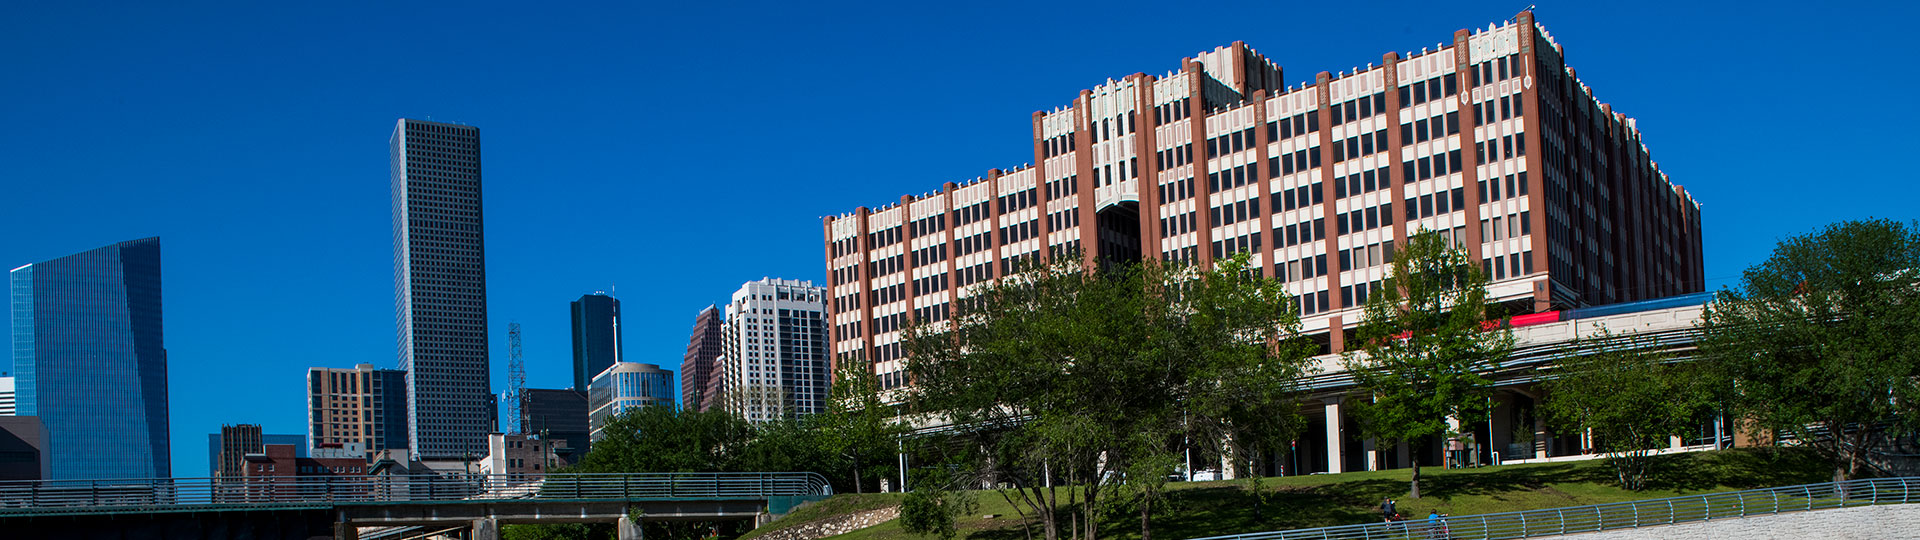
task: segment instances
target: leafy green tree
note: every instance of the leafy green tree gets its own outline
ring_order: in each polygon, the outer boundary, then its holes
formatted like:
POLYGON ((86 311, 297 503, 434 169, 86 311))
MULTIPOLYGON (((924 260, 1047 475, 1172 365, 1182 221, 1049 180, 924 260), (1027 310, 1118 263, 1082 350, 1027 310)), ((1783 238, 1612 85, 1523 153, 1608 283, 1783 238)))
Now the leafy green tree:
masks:
MULTIPOLYGON (((1391 265, 1391 273, 1380 290, 1371 292, 1364 308, 1364 319, 1354 335, 1362 354, 1345 353, 1343 363, 1356 380, 1356 395, 1350 400, 1364 432, 1384 442, 1412 442, 1450 432, 1449 419, 1465 424, 1485 419, 1494 383, 1487 376, 1512 349, 1513 339, 1509 331, 1483 331, 1482 322, 1488 315, 1486 278, 1477 264, 1437 232, 1423 231, 1410 237, 1391 265)), ((1410 497, 1420 498, 1420 452, 1411 455, 1410 497)))
POLYGON ((897 413, 880 398, 877 377, 866 366, 850 365, 837 370, 827 412, 816 417, 824 446, 835 456, 835 470, 848 473, 856 493, 864 492, 866 478, 878 479, 889 467, 888 458, 896 449, 897 442, 906 429, 897 420, 897 413))
POLYGON ((1835 482, 1859 475, 1871 449, 1920 426, 1920 336, 1920 224, 1875 219, 1832 224, 1820 232, 1782 240, 1767 260, 1744 271, 1740 289, 1723 289, 1704 311, 1700 354, 1736 381, 1736 410, 1756 427, 1789 435, 1832 459, 1835 482))
POLYGON ((1151 500, 1174 466, 1183 438, 1204 445, 1285 440, 1294 426, 1297 383, 1307 371, 1307 350, 1281 338, 1297 331, 1298 319, 1280 281, 1262 277, 1240 257, 1204 271, 1178 264, 1110 265, 1091 272, 1070 256, 1054 264, 1033 267, 978 287, 952 320, 908 329, 908 369, 916 382, 908 395, 913 412, 951 423, 972 484, 1006 482, 1014 487, 1001 493, 1025 513, 1038 517, 1047 540, 1061 538, 1059 509, 1073 513, 1071 537, 1094 539, 1110 480, 1124 478, 1141 500, 1142 535, 1150 535, 1151 500))
POLYGON ((971 513, 978 509, 977 502, 972 493, 956 488, 951 478, 944 474, 924 475, 903 500, 899 512, 899 519, 903 529, 912 534, 936 537, 942 540, 951 540, 958 532, 957 524, 960 517, 971 513))
POLYGON ((600 473, 687 472, 717 472, 738 470, 741 453, 758 434, 754 426, 739 418, 722 411, 689 411, 672 407, 643 407, 626 411, 610 420, 604 430, 603 438, 593 443, 591 450, 580 462, 566 472, 600 473))
POLYGON ((1614 335, 1603 328, 1600 332, 1569 347, 1567 357, 1551 368, 1544 409, 1555 423, 1570 430, 1591 430, 1598 449, 1605 453, 1622 487, 1635 491, 1643 489, 1657 450, 1670 445, 1670 437, 1696 429, 1701 419, 1713 413, 1727 386, 1698 364, 1680 362, 1667 353, 1653 351, 1649 340, 1614 335))

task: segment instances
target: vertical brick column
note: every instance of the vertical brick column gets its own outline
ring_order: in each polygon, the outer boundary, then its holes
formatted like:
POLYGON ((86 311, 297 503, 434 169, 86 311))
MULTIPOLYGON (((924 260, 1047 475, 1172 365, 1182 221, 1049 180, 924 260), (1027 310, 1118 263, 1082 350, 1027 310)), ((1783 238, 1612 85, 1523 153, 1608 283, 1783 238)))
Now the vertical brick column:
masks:
MULTIPOLYGON (((1326 276, 1329 311, 1340 309, 1338 294, 1341 286, 1338 253, 1337 201, 1333 177, 1332 126, 1330 83, 1332 79, 1331 73, 1324 71, 1317 73, 1314 92, 1318 100, 1317 106, 1318 116, 1322 122, 1317 136, 1321 147, 1321 161, 1312 165, 1320 167, 1324 203, 1322 207, 1324 223, 1337 233, 1325 241, 1324 253, 1328 260, 1326 276)), ((1330 349, 1335 352, 1344 351, 1344 331, 1342 318, 1335 317, 1330 319, 1329 330, 1330 349)))
POLYGON ((840 284, 835 281, 834 257, 833 217, 829 216, 822 219, 824 246, 824 256, 826 268, 827 298, 829 309, 828 342, 830 371, 838 373, 839 363, 837 345, 842 337, 842 332, 833 317, 839 314, 834 308, 835 300, 834 289, 840 284))
POLYGON ((1193 170, 1195 199, 1196 249, 1200 268, 1211 269, 1213 261, 1211 250, 1213 224, 1210 212, 1212 189, 1211 183, 1200 180, 1207 177, 1210 171, 1209 160, 1213 158, 1207 151, 1206 140, 1208 136, 1206 121, 1209 115, 1205 105, 1204 86, 1205 77, 1203 64, 1191 59, 1183 59, 1183 72, 1178 76, 1187 77, 1190 95, 1188 120, 1194 149, 1193 170))
MULTIPOLYGON (((1465 222, 1467 251, 1470 264, 1485 258, 1482 234, 1478 223, 1481 217, 1477 167, 1479 163, 1478 156, 1473 150, 1476 143, 1473 130, 1477 125, 1467 110, 1472 94, 1472 78, 1468 71, 1470 66, 1469 30, 1462 29, 1455 32, 1453 46, 1455 72, 1452 76, 1461 92, 1452 98, 1456 105, 1462 126, 1459 135, 1463 163, 1454 164, 1461 172, 1465 195, 1464 218, 1465 222)), ((1438 103, 1444 111, 1444 103, 1438 103)), ((1491 280, 1493 275, 1487 275, 1487 279, 1491 280)))
POLYGON ((1045 140, 1042 120, 1044 116, 1044 112, 1036 111, 1032 114, 1033 169, 1036 185, 1036 203, 1040 217, 1037 226, 1040 248, 1037 253, 1042 264, 1051 262, 1051 248, 1049 236, 1054 231, 1048 206, 1052 199, 1050 191, 1051 183, 1046 169, 1045 140))
POLYGON ((1074 154, 1076 186, 1078 197, 1078 207, 1076 211, 1081 219, 1079 243, 1084 266, 1089 269, 1097 267, 1099 252, 1097 215, 1095 205, 1095 189, 1092 159, 1092 132, 1089 108, 1092 96, 1092 91, 1083 89, 1071 108, 1076 133, 1075 144, 1072 150, 1074 154))
POLYGON ((1134 114, 1136 130, 1133 142, 1134 151, 1139 165, 1134 171, 1138 176, 1136 184, 1139 195, 1138 210, 1140 254, 1143 261, 1157 259, 1159 252, 1158 232, 1159 209, 1158 184, 1156 178, 1159 168, 1155 157, 1155 137, 1153 131, 1156 125, 1152 116, 1152 100, 1151 87, 1155 79, 1140 72, 1126 77, 1133 84, 1134 114))
MULTIPOLYGON (((1524 136, 1529 152, 1524 158, 1528 175, 1529 208, 1532 230, 1531 237, 1532 261, 1536 273, 1548 273, 1550 247, 1552 243, 1552 235, 1547 225, 1547 209, 1552 204, 1545 195, 1544 186, 1546 171, 1539 110, 1542 103, 1539 93, 1539 79, 1534 71, 1536 63, 1534 21, 1532 11, 1522 11, 1514 17, 1518 38, 1517 65, 1513 67, 1521 73, 1522 91, 1518 96, 1529 107, 1523 116, 1524 136)), ((1552 279, 1536 284, 1534 295, 1534 312, 1550 311, 1552 279)), ((1585 279, 1575 276, 1569 276, 1577 282, 1585 279)))
POLYGON ((1252 93, 1254 143, 1255 151, 1251 169, 1256 178, 1256 200, 1268 204, 1264 211, 1256 212, 1256 230, 1267 241, 1255 251, 1259 254, 1259 265, 1262 275, 1270 278, 1274 277, 1273 266, 1273 247, 1277 242, 1272 231, 1272 217, 1279 209, 1271 206, 1271 171, 1267 169, 1267 162, 1270 157, 1268 147, 1271 142, 1267 128, 1267 90, 1259 89, 1252 93))

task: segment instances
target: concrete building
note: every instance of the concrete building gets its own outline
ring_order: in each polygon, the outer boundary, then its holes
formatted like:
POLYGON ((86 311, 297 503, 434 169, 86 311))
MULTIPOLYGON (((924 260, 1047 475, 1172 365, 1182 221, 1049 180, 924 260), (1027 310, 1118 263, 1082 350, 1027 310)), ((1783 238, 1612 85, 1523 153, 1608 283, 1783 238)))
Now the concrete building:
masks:
POLYGON ((570 463, 559 451, 569 443, 562 439, 543 439, 525 434, 507 434, 495 433, 489 435, 489 453, 481 465, 480 473, 490 475, 510 475, 523 478, 537 479, 557 468, 566 466, 570 463))
POLYGON ((722 329, 723 349, 718 374, 722 394, 714 396, 725 410, 754 423, 787 416, 815 414, 826 410, 831 374, 826 325, 828 315, 825 290, 808 281, 766 278, 745 284, 733 294, 722 329))
POLYGON ((379 450, 408 449, 405 371, 378 369, 371 364, 360 364, 350 369, 312 367, 307 371, 307 400, 308 436, 312 446, 357 444, 370 454, 379 450))
POLYGON ((904 384, 900 331, 912 320, 942 322, 976 285, 1005 275, 1021 261, 1077 254, 1086 263, 1148 259, 1189 261, 1201 265, 1246 252, 1264 275, 1284 279, 1304 318, 1304 330, 1329 353, 1346 350, 1345 335, 1359 320, 1366 297, 1381 286, 1397 247, 1419 230, 1440 231, 1480 261, 1491 279, 1490 296, 1518 314, 1701 292, 1704 288, 1699 204, 1652 160, 1634 121, 1602 102, 1565 62, 1562 48, 1526 11, 1507 24, 1458 31, 1444 44, 1407 53, 1388 52, 1367 67, 1319 73, 1301 84, 1285 85, 1282 68, 1240 42, 1203 53, 1158 76, 1135 73, 1082 91, 1070 105, 1032 114, 1033 163, 886 204, 831 217, 823 222, 834 361, 869 367, 889 389, 904 384))
POLYGON ((522 425, 526 434, 550 441, 557 447, 553 451, 570 462, 589 451, 589 417, 590 407, 586 392, 569 389, 524 389, 522 409, 522 425))
POLYGON ((660 369, 657 365, 627 362, 621 362, 611 366, 593 378, 588 395, 591 411, 589 420, 590 438, 596 441, 602 437, 604 428, 611 419, 627 410, 651 406, 674 406, 674 397, 672 372, 660 369))
POLYGON ((242 477, 246 455, 264 452, 264 445, 269 444, 291 445, 296 448, 296 457, 309 457, 309 448, 306 436, 300 435, 264 434, 261 425, 245 424, 223 425, 219 433, 209 434, 209 477, 242 477))
POLYGON ((355 447, 345 453, 351 456, 336 455, 332 457, 300 457, 295 445, 266 444, 260 452, 246 455, 241 476, 248 478, 279 478, 325 476, 359 476, 369 474, 369 467, 361 449, 355 447))
POLYGON ((613 364, 622 361, 622 342, 620 332, 620 303, 617 299, 602 292, 583 296, 571 304, 574 381, 573 389, 585 391, 592 377, 613 364))
POLYGON ((723 315, 717 307, 710 305, 697 315, 681 367, 681 407, 690 411, 702 411, 712 407, 714 396, 724 391, 719 385, 719 378, 714 375, 719 369, 719 360, 723 353, 723 342, 722 329, 724 321, 723 315))
POLYGON ((167 358, 163 335, 160 239, 147 237, 12 269, 10 273, 13 358, 17 415, 38 417, 48 435, 47 448, 52 448, 49 480, 171 477, 167 358))
POLYGON ((15 378, 10 376, 0 376, 0 416, 15 416, 16 408, 15 378))
POLYGON ((398 121, 390 140, 396 309, 399 329, 398 368, 406 372, 408 448, 422 459, 485 455, 487 434, 493 431, 497 409, 490 389, 479 129, 472 126, 404 119, 398 121))
POLYGON ((45 480, 51 478, 50 460, 47 431, 36 416, 0 416, 0 481, 27 480, 45 480))

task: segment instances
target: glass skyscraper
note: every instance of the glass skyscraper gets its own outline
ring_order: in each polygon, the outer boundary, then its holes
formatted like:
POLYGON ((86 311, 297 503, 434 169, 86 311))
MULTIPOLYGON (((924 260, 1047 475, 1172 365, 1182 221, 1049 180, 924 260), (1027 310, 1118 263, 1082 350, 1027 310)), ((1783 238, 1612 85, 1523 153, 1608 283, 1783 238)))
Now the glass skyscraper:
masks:
POLYGON ((586 295, 571 303, 574 381, 574 389, 583 392, 587 390, 590 379, 613 364, 622 361, 622 346, 619 326, 620 316, 618 299, 601 293, 586 295))
POLYGON ((590 383, 588 399, 591 410, 589 417, 590 438, 595 441, 602 437, 605 426, 615 417, 627 410, 651 406, 673 407, 674 403, 674 386, 673 373, 652 364, 621 362, 613 365, 595 376, 590 383))
POLYGON ((38 416, 47 430, 51 480, 170 477, 169 417, 166 354, 163 337, 160 240, 146 237, 14 269, 10 273, 13 357, 19 416, 38 416))
POLYGON ((454 459, 487 455, 487 434, 494 429, 494 400, 490 391, 479 130, 472 126, 401 119, 390 138, 396 307, 398 323, 398 367, 406 372, 406 401, 410 447, 421 459, 454 459))

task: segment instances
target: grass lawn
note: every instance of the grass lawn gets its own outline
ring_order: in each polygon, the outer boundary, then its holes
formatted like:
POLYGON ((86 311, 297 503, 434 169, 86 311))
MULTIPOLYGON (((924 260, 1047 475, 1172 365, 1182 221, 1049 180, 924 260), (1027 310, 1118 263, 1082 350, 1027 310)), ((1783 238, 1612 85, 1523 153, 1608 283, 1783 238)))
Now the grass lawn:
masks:
MULTIPOLYGON (((1602 461, 1517 465, 1451 470, 1423 467, 1422 499, 1406 499, 1410 469, 1262 479, 1267 495, 1264 502, 1249 490, 1249 480, 1169 484, 1169 507, 1155 512, 1153 534, 1156 539, 1177 539, 1272 530, 1377 522, 1378 506, 1384 497, 1396 498, 1401 514, 1417 519, 1432 510, 1456 516, 1591 504, 1826 481, 1830 472, 1826 465, 1802 452, 1741 449, 1676 455, 1654 474, 1646 491, 1631 492, 1615 487, 1613 473, 1602 461)), ((1022 518, 996 491, 974 492, 981 508, 958 523, 963 535, 974 540, 1026 540, 1022 518)), ((834 515, 898 504, 899 494, 845 495, 810 505, 754 532, 764 532, 834 515)), ((1102 517, 1100 537, 1113 540, 1139 539, 1138 514, 1125 510, 1102 517)), ((838 540, 923 540, 890 522, 831 538, 838 540)), ((1041 537, 1036 519, 1032 523, 1034 538, 1041 537)))

